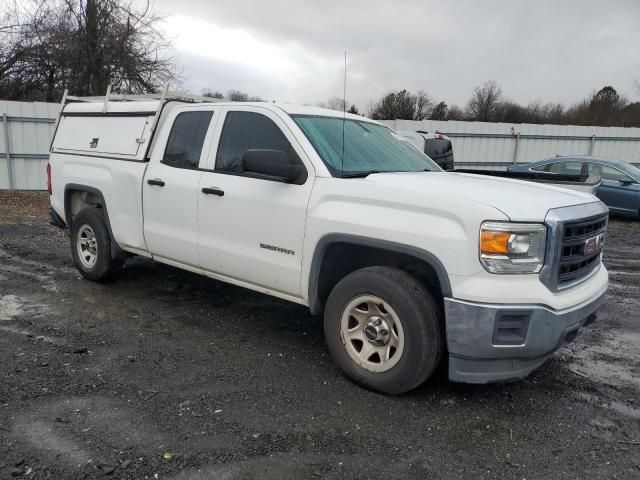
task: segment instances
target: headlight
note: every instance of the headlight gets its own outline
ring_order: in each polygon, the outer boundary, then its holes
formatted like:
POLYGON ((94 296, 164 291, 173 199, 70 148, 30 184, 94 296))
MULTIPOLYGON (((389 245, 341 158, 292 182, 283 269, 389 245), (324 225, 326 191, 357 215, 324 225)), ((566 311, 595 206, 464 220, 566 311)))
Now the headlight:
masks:
POLYGON ((546 246, 546 227, 541 224, 533 224, 498 222, 486 222, 481 225, 480 238, 480 260, 485 269, 491 273, 504 274, 538 273, 543 266, 546 246))

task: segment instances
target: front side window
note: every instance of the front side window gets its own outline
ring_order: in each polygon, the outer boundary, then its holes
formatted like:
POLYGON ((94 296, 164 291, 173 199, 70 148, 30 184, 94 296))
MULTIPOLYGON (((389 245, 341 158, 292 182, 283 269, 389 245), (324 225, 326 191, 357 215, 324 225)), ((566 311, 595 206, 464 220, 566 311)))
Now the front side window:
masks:
POLYGON ((171 129, 162 161, 166 165, 178 168, 194 169, 198 168, 202 149, 206 135, 213 113, 212 111, 192 111, 181 113, 176 117, 171 129))
POLYGON ((595 163, 588 163, 588 170, 589 174, 600 177, 604 180, 619 181, 630 181, 631 179, 627 175, 620 171, 614 168, 608 166, 595 163))
POLYGON ((227 113, 219 144, 215 166, 216 171, 243 173, 242 159, 245 151, 255 149, 275 150, 282 151, 293 157, 291 144, 277 125, 270 119, 264 115, 252 112, 243 112, 238 111, 227 113))
POLYGON ((300 115, 291 115, 301 129, 333 176, 340 177, 357 176, 373 172, 409 172, 442 171, 428 156, 418 150, 408 141, 384 126, 369 122, 335 117, 300 115))

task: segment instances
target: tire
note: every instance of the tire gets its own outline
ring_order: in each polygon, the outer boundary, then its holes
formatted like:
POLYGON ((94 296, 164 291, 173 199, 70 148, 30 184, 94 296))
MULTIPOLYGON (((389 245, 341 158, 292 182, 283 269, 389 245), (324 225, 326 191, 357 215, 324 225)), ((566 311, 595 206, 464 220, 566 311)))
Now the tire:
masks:
POLYGON ((70 234, 72 255, 76 267, 86 279, 96 282, 106 282, 114 280, 120 272, 125 261, 121 258, 112 258, 112 240, 107 226, 101 211, 95 208, 89 208, 80 211, 73 220, 70 234))
POLYGON ((444 346, 444 338, 440 307, 431 294, 419 281, 402 270, 386 267, 368 267, 354 272, 343 278, 330 293, 324 312, 324 326, 327 345, 334 362, 356 383, 368 389, 391 395, 400 394, 416 388, 430 377, 439 365, 444 346), (362 348, 358 353, 358 346, 361 342, 362 348), (381 299, 383 304, 375 305, 381 299))

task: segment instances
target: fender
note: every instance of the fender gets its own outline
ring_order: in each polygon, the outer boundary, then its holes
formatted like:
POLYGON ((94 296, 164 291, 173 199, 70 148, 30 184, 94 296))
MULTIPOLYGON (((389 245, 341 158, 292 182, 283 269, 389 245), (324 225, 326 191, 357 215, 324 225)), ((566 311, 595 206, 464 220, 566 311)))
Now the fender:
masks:
POLYGON ((98 204, 101 205, 101 210, 103 211, 105 222, 111 238, 112 249, 111 253, 113 257, 125 254, 125 253, 117 243, 112 231, 108 213, 107 204, 101 191, 94 187, 78 184, 71 183, 64 186, 64 215, 66 224, 71 232, 72 221, 71 202, 71 195, 68 194, 69 191, 82 191, 90 193, 94 195, 98 198, 98 204))
POLYGON ((348 234, 333 233, 325 235, 318 241, 313 256, 309 276, 308 296, 311 313, 315 315, 320 314, 322 307, 318 292, 318 286, 321 267, 327 248, 331 245, 337 243, 343 243, 360 246, 371 247, 410 256, 426 263, 435 271, 441 291, 444 297, 451 297, 451 287, 445 267, 435 255, 428 251, 412 246, 390 241, 348 234))

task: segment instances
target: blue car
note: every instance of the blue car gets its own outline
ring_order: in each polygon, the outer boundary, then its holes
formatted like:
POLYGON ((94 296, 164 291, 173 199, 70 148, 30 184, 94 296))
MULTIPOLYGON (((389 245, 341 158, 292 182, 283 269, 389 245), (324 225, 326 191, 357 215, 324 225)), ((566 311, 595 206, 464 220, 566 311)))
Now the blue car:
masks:
POLYGON ((640 168, 625 162, 588 156, 560 156, 527 164, 517 165, 508 168, 509 171, 524 172, 546 172, 552 174, 567 174, 590 175, 601 177, 602 183, 595 193, 609 208, 612 214, 640 217, 640 168))

